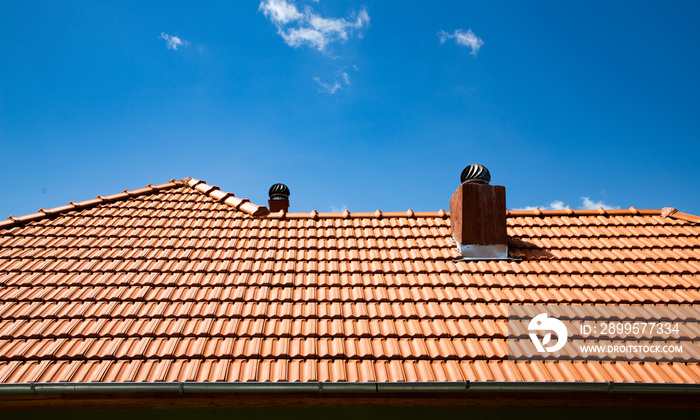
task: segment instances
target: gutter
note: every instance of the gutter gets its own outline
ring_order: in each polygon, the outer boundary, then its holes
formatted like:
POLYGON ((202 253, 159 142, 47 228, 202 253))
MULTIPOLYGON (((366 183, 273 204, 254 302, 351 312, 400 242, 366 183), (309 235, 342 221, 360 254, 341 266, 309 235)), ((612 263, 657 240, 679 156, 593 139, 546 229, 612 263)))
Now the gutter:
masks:
POLYGON ((412 393, 565 393, 614 394, 696 395, 700 395, 700 384, 656 383, 575 382, 566 383, 558 382, 478 382, 464 381, 462 382, 221 382, 166 382, 92 383, 32 383, 0 384, 0 395, 88 394, 119 393, 160 393, 183 394, 220 393, 303 393, 336 394, 361 393, 365 394, 412 393))

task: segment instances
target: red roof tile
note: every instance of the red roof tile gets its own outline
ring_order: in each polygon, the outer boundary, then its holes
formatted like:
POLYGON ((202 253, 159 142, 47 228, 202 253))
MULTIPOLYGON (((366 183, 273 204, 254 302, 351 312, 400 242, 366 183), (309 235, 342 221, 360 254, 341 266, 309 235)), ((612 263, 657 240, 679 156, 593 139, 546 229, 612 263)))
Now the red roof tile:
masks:
POLYGON ((510 362, 506 345, 508 306, 525 304, 678 305, 689 308, 700 300, 700 218, 666 208, 662 210, 553 210, 509 211, 507 221, 511 261, 454 261, 461 257, 452 240, 448 212, 408 212, 274 213, 198 180, 189 178, 50 209, 0 222, 0 383, 54 382, 285 381, 373 382, 418 381, 700 382, 700 367, 696 361, 653 362, 569 361, 510 362))

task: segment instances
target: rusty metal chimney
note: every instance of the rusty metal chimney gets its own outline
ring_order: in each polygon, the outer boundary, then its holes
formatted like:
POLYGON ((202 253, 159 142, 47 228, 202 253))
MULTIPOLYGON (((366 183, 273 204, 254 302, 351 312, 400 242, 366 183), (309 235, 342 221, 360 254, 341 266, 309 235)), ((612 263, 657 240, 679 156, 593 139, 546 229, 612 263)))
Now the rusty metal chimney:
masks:
POLYGON ((269 190, 269 199, 268 203, 270 212, 276 212, 282 210, 287 211, 290 205, 289 201, 290 191, 286 185, 281 183, 277 183, 272 186, 269 190))
POLYGON ((508 259, 508 253, 506 227, 506 209, 505 186, 489 185, 491 178, 488 169, 481 165, 475 164, 465 168, 460 176, 461 184, 450 199, 450 214, 452 235, 457 243, 461 253, 465 259, 479 260, 486 259, 508 259))

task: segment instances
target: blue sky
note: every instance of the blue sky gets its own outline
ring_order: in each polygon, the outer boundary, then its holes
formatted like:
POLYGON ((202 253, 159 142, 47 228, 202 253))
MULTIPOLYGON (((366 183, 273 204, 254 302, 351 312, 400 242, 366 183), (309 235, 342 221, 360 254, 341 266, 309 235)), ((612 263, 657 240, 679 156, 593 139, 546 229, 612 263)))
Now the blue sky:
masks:
POLYGON ((291 187, 291 211, 370 211, 445 210, 465 165, 479 162, 491 170, 493 184, 506 185, 508 208, 606 207, 671 208, 700 215, 700 49, 700 2, 547 2, 273 1, 236 2, 120 1, 4 2, 0 26, 0 218, 31 212, 191 175, 259 204, 266 204, 268 187, 279 181, 291 187))

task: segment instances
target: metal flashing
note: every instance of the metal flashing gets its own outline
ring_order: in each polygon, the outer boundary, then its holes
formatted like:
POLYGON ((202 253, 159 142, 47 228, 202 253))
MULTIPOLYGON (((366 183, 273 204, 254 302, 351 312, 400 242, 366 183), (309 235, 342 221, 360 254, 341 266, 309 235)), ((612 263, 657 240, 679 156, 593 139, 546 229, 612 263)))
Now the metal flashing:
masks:
POLYGON ((508 249, 507 245, 466 245, 457 243, 458 248, 464 260, 482 260, 486 259, 491 260, 501 260, 508 259, 508 249))
POLYGON ((462 256, 462 258, 455 261, 482 261, 505 260, 514 260, 509 257, 509 252, 507 244, 481 245, 460 244, 452 234, 452 238, 456 245, 458 250, 462 256))

